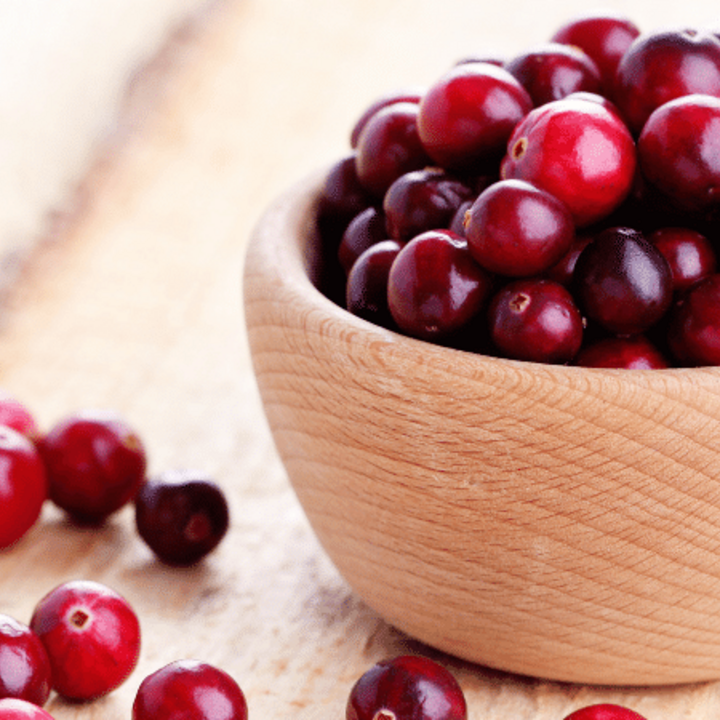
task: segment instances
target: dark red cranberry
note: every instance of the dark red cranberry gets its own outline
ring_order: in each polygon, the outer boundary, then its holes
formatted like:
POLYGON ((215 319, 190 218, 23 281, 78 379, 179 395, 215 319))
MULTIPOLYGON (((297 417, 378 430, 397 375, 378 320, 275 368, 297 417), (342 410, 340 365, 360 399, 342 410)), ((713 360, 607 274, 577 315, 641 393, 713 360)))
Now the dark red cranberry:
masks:
POLYGON ((98 523, 133 500, 145 478, 146 458, 144 447, 138 435, 115 412, 83 411, 68 417, 56 424, 39 442, 39 448, 47 473, 50 499, 76 521, 84 523, 98 523))
POLYGON ((664 369, 670 366, 668 361, 655 345, 642 335, 628 337, 610 337, 599 340, 581 349, 575 359, 574 364, 584 367, 634 369, 664 369))
POLYGON ((319 203, 319 213, 327 220, 333 220, 343 226, 359 213, 371 204, 371 197, 366 189, 361 184, 357 174, 355 152, 342 158, 333 164, 326 175, 320 192, 319 203))
POLYGON ((515 56, 504 66, 523 86, 528 92, 536 106, 555 100, 561 99, 575 92, 584 91, 592 93, 601 93, 600 73, 594 61, 579 47, 556 43, 546 43, 515 56))
POLYGON ((629 228, 620 227, 603 230, 580 254, 575 267, 573 284, 574 293, 583 312, 607 330, 617 335, 635 335, 643 332, 659 321, 667 311, 672 300, 672 280, 669 266, 660 252, 639 231, 629 228))
POLYGON ((418 135, 418 103, 400 102, 388 105, 377 111, 368 121, 359 136, 356 152, 356 171, 361 184, 375 198, 382 198, 390 185, 402 174, 431 164, 418 135))
POLYGON ((351 131, 350 144, 353 149, 357 147, 360 135, 365 126, 370 118, 380 110, 389 105, 399 102, 419 103, 425 91, 425 88, 413 87, 398 90, 387 94, 379 98, 370 104, 356 121, 351 131))
POLYGON ((648 236, 648 240, 660 251, 668 263, 672 276, 673 288, 676 293, 683 293, 698 282, 716 271, 717 267, 717 256, 714 248, 705 235, 691 229, 682 227, 664 227, 654 231, 648 236))
POLYGON ((507 141, 515 126, 532 107, 532 101, 526 90, 510 73, 494 64, 478 62, 455 65, 429 88, 420 104, 418 131, 426 151, 435 162, 445 169, 464 171, 481 171, 501 158, 507 141))
POLYGON ((565 720, 645 720, 645 718, 636 712, 626 707, 613 704, 603 703, 584 707, 577 710, 566 716, 565 720))
POLYGON ((47 496, 47 483, 45 469, 34 443, 26 436, 7 426, 0 426, 0 549, 7 548, 21 539, 37 521, 47 496))
POLYGON ((644 177, 683 211, 697 213, 714 210, 720 203, 720 98, 703 95, 690 95, 667 102, 653 111, 644 126, 638 140, 638 159, 644 177))
POLYGON ((639 35, 629 47, 618 65, 612 98, 634 134, 639 134, 648 118, 654 110, 670 100, 692 94, 705 94, 720 97, 720 40, 711 33, 706 33, 691 29, 658 31, 639 35))
POLYGON ((520 179, 525 180, 557 197, 568 207, 578 227, 586 226, 605 218, 625 200, 633 186, 636 167, 635 143, 627 128, 617 116, 601 104, 577 99, 566 98, 543 105, 531 111, 516 127, 508 143, 508 151, 502 162, 501 176, 506 179, 520 179))
POLYGON ((32 440, 38 439, 39 434, 38 427, 34 417, 26 405, 10 394, 6 392, 0 391, 0 425, 7 426, 28 437, 32 440))
POLYGON ((667 341, 672 355, 681 365, 692 366, 720 365, 720 274, 714 274, 701 281, 688 291, 679 303, 675 305, 670 315, 667 341))
POLYGON ((177 566, 188 566, 198 562, 217 547, 227 532, 229 525, 229 506, 222 489, 210 478, 203 474, 184 470, 167 471, 142 485, 135 499, 135 520, 138 533, 157 557, 166 564, 177 566))
POLYGON ((2 698, 0 701, 0 720, 54 720, 53 716, 43 708, 31 702, 22 699, 14 698, 2 698))
POLYGON ((562 285, 546 279, 531 278, 513 281, 499 290, 491 301, 489 311, 489 327, 492 340, 502 356, 514 359, 547 363, 566 363, 572 360, 581 346, 583 335, 583 319, 569 291, 562 285))
POLYGON ((605 11, 600 13, 594 12, 576 17, 560 27, 550 39, 554 42, 561 43, 580 48, 593 59, 599 70, 603 87, 603 94, 611 93, 617 67, 622 57, 640 32, 639 28, 628 18, 623 15, 605 11))
POLYGON ((56 587, 40 600, 33 613, 30 625, 45 647, 51 665, 53 687, 61 695, 69 700, 88 701, 109 693, 125 681, 137 664, 140 648, 140 626, 137 616, 126 600, 115 591, 99 583, 90 581, 71 581, 56 587))
POLYGON ((363 674, 351 688, 346 707, 346 720, 426 720, 467 720, 467 705, 462 689, 449 670, 429 658, 405 655, 379 662, 363 674))
POLYGON ((440 168, 426 168, 408 173, 395 180, 384 196, 383 209, 386 220, 386 227, 389 237, 403 243, 425 231, 447 228, 459 206, 462 202, 471 198, 472 190, 460 180, 449 175, 440 168))
POLYGON ((440 339, 448 336, 459 330, 479 312, 489 294, 492 282, 489 273, 479 266, 470 254, 465 240, 448 230, 427 231, 415 237, 400 250, 391 267, 388 279, 388 303, 392 315, 399 328, 410 336, 426 339, 440 339))
POLYGON ((384 213, 381 208, 370 206, 360 213, 349 223, 342 237, 338 250, 338 259, 347 276, 355 262, 364 251, 376 243, 388 238, 384 213))
POLYGON ((225 671, 204 662, 190 659, 174 661, 146 677, 139 686, 132 708, 132 720, 247 720, 248 710, 245 695, 236 681, 225 671))
POLYGON ((51 688, 51 672, 49 660, 45 648, 36 634, 26 625, 7 615, 0 615, 0 698, 10 697, 22 699, 40 706, 44 705, 49 696, 51 688))
POLYGON ((465 223, 467 211, 473 206, 474 199, 464 201, 459 205, 447 228, 457 235, 465 238, 465 223))
POLYGON ((571 287, 574 270, 577 260, 580 254, 589 243, 593 241, 593 234, 582 234, 576 235, 570 248, 560 260, 546 271, 543 276, 567 287, 571 287))
POLYGON ((400 244, 393 240, 385 240, 372 246, 361 255, 353 266, 348 276, 346 294, 346 308, 353 314, 377 325, 391 329, 395 327, 388 303, 388 280, 390 268, 401 248, 400 244))
POLYGON ((555 197, 527 182, 519 180, 502 180, 492 185, 481 193, 467 212, 465 218, 465 234, 470 252, 478 263, 492 272, 509 277, 526 277, 541 273, 555 264, 569 251, 575 236, 573 220, 567 207, 555 197))

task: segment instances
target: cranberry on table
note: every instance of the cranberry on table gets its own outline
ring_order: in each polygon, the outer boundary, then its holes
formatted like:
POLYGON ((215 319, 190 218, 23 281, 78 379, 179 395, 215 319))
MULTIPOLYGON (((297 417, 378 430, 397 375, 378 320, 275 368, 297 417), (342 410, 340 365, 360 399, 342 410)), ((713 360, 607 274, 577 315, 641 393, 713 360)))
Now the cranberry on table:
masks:
POLYGON ((350 146, 354 149, 357 147, 360 135, 370 118, 380 110, 389 105, 399 102, 419 103, 425 91, 425 88, 417 87, 402 89, 389 93, 379 98, 370 104, 356 121, 351 131, 350 142, 350 146))
POLYGON ((404 655, 377 663, 362 675, 351 688, 346 707, 346 720, 467 720, 467 705, 462 689, 450 671, 431 659, 419 656, 404 655))
POLYGON ((384 213, 381 208, 370 206, 361 212, 350 221, 343 234, 338 249, 338 259, 345 273, 349 273, 354 263, 363 252, 373 245, 388 238, 384 213))
POLYGON ((198 562, 216 548, 226 534, 229 526, 229 507, 223 491, 213 480, 203 474, 186 470, 166 472, 146 482, 135 497, 135 515, 136 527, 140 536, 160 560, 170 565, 188 566, 198 562))
POLYGON ((648 240, 660 251, 667 261, 671 271, 673 288, 676 293, 682 293, 709 275, 714 274, 717 268, 717 256, 714 248, 706 236, 690 228, 678 227, 664 227, 654 231, 648 236, 648 240))
POLYGON ((44 465, 34 443, 25 435, 7 426, 0 426, 0 525, 0 549, 8 548, 20 540, 35 524, 39 518, 44 503, 47 497, 47 479, 44 465))
POLYGON ((18 698, 2 698, 0 701, 0 720, 54 720, 53 716, 47 711, 34 703, 18 698))
POLYGON ((491 272, 510 277, 525 277, 538 274, 552 267, 570 250, 575 237, 575 228, 571 214, 565 205, 549 193, 521 180, 502 180, 490 186, 480 194, 465 215, 464 230, 470 252, 477 262, 491 272))
POLYGON ((132 720, 247 720, 248 708, 244 693, 233 677, 223 670, 207 663, 192 659, 183 659, 171 663, 148 675, 139 686, 132 708, 132 720))
POLYGON ((12 697, 17 698, 42 706, 48 699, 51 689, 51 669, 46 650, 37 635, 26 625, 8 615, 0 614, 0 698, 12 697))
POLYGON ((669 362, 655 345, 642 335, 628 337, 610 337, 599 340, 582 348, 574 360, 574 364, 583 367, 636 369, 664 369, 669 367, 669 362))
POLYGON ((645 718, 638 713, 626 707, 614 704, 602 703, 583 707, 566 716, 565 720, 645 720, 645 718))
POLYGON ((58 423, 39 441, 38 445, 47 473, 50 499, 76 521, 83 523, 99 523, 131 501, 145 480, 146 458, 145 450, 139 437, 117 413, 88 410, 71 415, 58 423))
POLYGON ((96 582, 82 580, 68 582, 58 586, 41 599, 35 607, 29 626, 38 636, 46 649, 51 666, 53 687, 61 696, 74 701, 88 701, 104 695, 120 686, 132 672, 138 661, 140 649, 140 625, 136 614, 127 601, 111 588, 96 582))
POLYGON ((39 434, 38 427, 35 418, 26 405, 10 394, 0 390, 0 425, 8 426, 33 440, 37 438, 39 434))

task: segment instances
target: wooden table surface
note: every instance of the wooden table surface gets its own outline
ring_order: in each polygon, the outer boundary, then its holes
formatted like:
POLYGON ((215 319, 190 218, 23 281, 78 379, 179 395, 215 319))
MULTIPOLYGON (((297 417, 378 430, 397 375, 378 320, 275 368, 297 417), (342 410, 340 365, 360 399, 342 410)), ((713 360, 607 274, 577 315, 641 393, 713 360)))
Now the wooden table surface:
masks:
MULTIPOLYGON (((561 21, 596 4, 551 0, 541 3, 396 0, 221 0, 175 37, 130 89, 115 131, 68 206, 53 215, 42 243, 3 298, 0 332, 0 385, 30 405, 44 429, 69 413, 85 407, 108 407, 122 412, 146 441, 152 474, 173 467, 195 467, 213 474, 229 493, 233 526, 220 548, 199 567, 180 571, 158 565, 135 533, 131 511, 126 508, 98 531, 73 527, 51 506, 25 540, 0 556, 0 610, 27 622, 38 598, 62 581, 82 577, 107 583, 127 596, 140 615, 145 639, 139 666, 128 682, 105 699, 86 705, 70 705, 53 696, 47 707, 56 718, 129 718, 136 689, 143 677, 173 659, 192 656, 219 665, 235 676, 247 695, 252 719, 339 720, 352 682, 376 660, 404 651, 435 653, 400 634, 372 613, 344 583, 319 547, 292 492, 266 426, 253 377, 244 330, 240 289, 246 239, 264 207, 288 185, 346 152, 350 125, 371 99, 403 85, 428 84, 457 58, 480 51, 511 54, 548 38, 561 21)), ((715 718, 720 710, 720 682, 671 688, 595 688, 523 678, 439 656, 456 674, 467 694, 470 719, 560 720, 574 708, 600 701, 626 704, 652 720, 715 718)), ((630 0, 607 5, 625 10, 643 28, 712 22, 715 5, 705 0, 684 7, 630 0)))

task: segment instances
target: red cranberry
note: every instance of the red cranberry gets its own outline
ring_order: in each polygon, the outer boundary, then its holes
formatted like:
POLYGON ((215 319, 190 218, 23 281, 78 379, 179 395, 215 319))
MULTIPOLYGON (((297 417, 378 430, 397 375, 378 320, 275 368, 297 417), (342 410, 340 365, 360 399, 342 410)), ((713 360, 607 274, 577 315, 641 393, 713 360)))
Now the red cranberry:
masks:
POLYGON ((35 445, 28 437, 7 426, 0 426, 0 499, 0 549, 9 547, 21 539, 37 521, 47 496, 47 483, 45 469, 35 445))
POLYGON ((572 360, 581 346, 583 334, 583 319, 569 291, 564 286, 549 280, 532 278, 513 281, 497 292, 490 304, 489 314, 490 336, 501 355, 508 358, 547 363, 566 363, 572 360))
POLYGON ((523 86, 528 92, 536 106, 555 100, 561 99, 575 92, 584 91, 592 93, 600 93, 601 89, 600 73, 594 61, 579 47, 556 43, 547 43, 518 55, 511 60, 504 66, 523 86))
POLYGON ((667 102, 653 111, 645 124, 638 140, 638 159, 644 177, 682 210, 695 213, 714 209, 720 202, 720 98, 703 95, 690 95, 667 102))
POLYGON ((37 438, 39 434, 38 428, 34 417, 27 406, 8 393, 0 391, 0 425, 8 426, 33 440, 37 438))
POLYGON ((465 216, 465 234, 470 252, 478 263, 491 272, 510 277, 524 277, 538 274, 554 265, 569 251, 575 236, 573 220, 567 207, 555 197, 525 181, 517 180, 503 180, 492 185, 480 194, 465 216))
POLYGON ((520 83, 505 69, 493 64, 479 62, 455 65, 430 87, 421 102, 418 120, 418 131, 426 151, 435 162, 444 168, 455 170, 481 170, 501 157, 513 128, 532 107, 532 100, 520 83))
POLYGON ((698 282, 716 271, 717 267, 717 260, 714 247, 704 235, 692 229, 680 227, 666 227, 655 230, 647 238, 661 253, 667 261, 671 271, 673 288, 676 293, 683 293, 698 282))
POLYGON ((668 361, 655 345, 642 335, 630 337, 612 337, 601 339, 580 350, 573 364, 584 367, 636 369, 664 369, 670 366, 668 361))
POLYGON ((575 266, 578 258, 580 254, 584 249, 594 238, 592 234, 584 234, 580 235, 576 235, 570 248, 560 260, 543 274, 543 276, 567 287, 571 287, 575 266))
POLYGON ((346 308, 353 314, 377 325, 391 329, 395 327, 388 303, 388 279, 391 266, 401 248, 400 244, 393 240, 385 240, 372 246, 361 255, 353 266, 348 276, 346 294, 346 308))
POLYGON ((431 164, 418 135, 418 103, 401 102, 388 105, 377 111, 368 121, 359 136, 356 152, 356 171, 361 184, 370 194, 377 198, 382 198, 390 185, 402 174, 431 164))
POLYGON ((567 205, 578 227, 586 226, 605 218, 623 202, 633 187, 636 165, 635 143, 628 130, 616 115, 601 104, 577 99, 566 98, 543 105, 531 111, 516 127, 508 143, 508 151, 502 162, 501 176, 506 179, 520 179, 525 180, 550 193, 567 205))
POLYGON ((54 720, 53 716, 43 708, 31 702, 22 699, 14 698, 2 698, 0 701, 0 720, 54 720))
POLYGON ((26 625, 7 615, 0 615, 0 698, 10 697, 22 699, 40 706, 44 705, 49 696, 51 688, 51 672, 49 660, 45 648, 36 634, 26 625))
POLYGON ((146 677, 139 686, 132 708, 132 720, 247 720, 248 710, 245 696, 238 684, 227 672, 204 662, 189 659, 174 661, 146 677))
POLYGON ((370 206, 360 213, 349 223, 342 236, 338 251, 338 259, 347 276, 355 262, 364 251, 373 245, 388 238, 384 213, 378 207, 370 206))
POLYGON ((417 87, 419 88, 408 88, 395 91, 379 98, 369 105, 355 123, 351 131, 350 144, 353 149, 357 147, 360 135, 370 118, 380 110, 389 105, 399 102, 419 103, 426 89, 417 87))
POLYGON ((566 716, 565 720, 645 720, 645 718, 636 712, 625 707, 613 704, 602 703, 581 708, 566 716))
POLYGON ((217 547, 227 532, 229 525, 229 507, 222 489, 212 480, 201 473, 186 471, 167 471, 156 478, 148 481, 142 486, 135 499, 135 517, 138 533, 158 558, 169 565, 188 566, 196 563, 217 547))
POLYGON ((668 309, 672 300, 672 280, 669 267, 663 256, 640 232, 633 229, 620 227, 603 230, 581 253, 576 264, 573 283, 575 295, 582 310, 587 316, 611 332, 620 335, 635 335, 643 332, 660 320, 668 309))
POLYGON ((140 626, 137 616, 126 600, 115 591, 99 583, 90 581, 69 581, 49 592, 36 606, 29 625, 45 646, 51 664, 53 687, 59 694, 68 699, 82 701, 90 700, 109 693, 125 681, 137 664, 140 648, 140 626))
POLYGON ((639 134, 650 115, 656 108, 673 99, 696 93, 720 96, 720 40, 710 33, 702 33, 692 29, 682 30, 663 30, 638 36, 629 47, 618 65, 613 93, 613 99, 634 134, 639 134))
POLYGON ((379 662, 363 674, 356 682, 350 692, 346 709, 346 720, 464 720, 468 717, 465 697, 456 679, 447 669, 429 658, 407 655, 379 662))
POLYGON ((39 448, 47 471, 50 499, 78 522, 99 523, 132 500, 145 479, 146 459, 144 448, 137 434, 114 412, 84 411, 62 420, 39 441, 39 448))
POLYGON ((491 285, 490 275, 475 262, 469 252, 466 241, 448 230, 427 232, 415 237, 400 250, 391 267, 388 278, 388 301, 391 313, 399 328, 411 336, 426 339, 438 339, 446 337, 459 330, 479 312, 489 293, 491 285))
POLYGON ((330 220, 335 220, 338 224, 343 226, 371 203, 371 197, 366 189, 361 184, 357 174, 355 152, 342 158, 331 167, 325 178, 321 189, 319 201, 319 211, 321 215, 330 220))

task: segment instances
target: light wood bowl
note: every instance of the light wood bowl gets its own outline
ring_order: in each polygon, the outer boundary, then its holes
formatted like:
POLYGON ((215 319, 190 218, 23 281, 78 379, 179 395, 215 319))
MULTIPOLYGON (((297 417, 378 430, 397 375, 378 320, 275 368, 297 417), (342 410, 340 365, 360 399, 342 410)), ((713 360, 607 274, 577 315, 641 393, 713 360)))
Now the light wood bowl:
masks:
POLYGON ((264 214, 251 240, 244 275, 245 313, 254 368, 273 438, 304 511, 326 552, 355 592, 389 623, 421 641, 462 658, 499 669, 544 678, 594 684, 639 685, 670 684, 720 678, 720 368, 657 371, 595 370, 501 360, 444 348, 395 334, 356 318, 326 299, 313 285, 317 254, 312 218, 321 178, 317 175, 292 188, 264 214))

